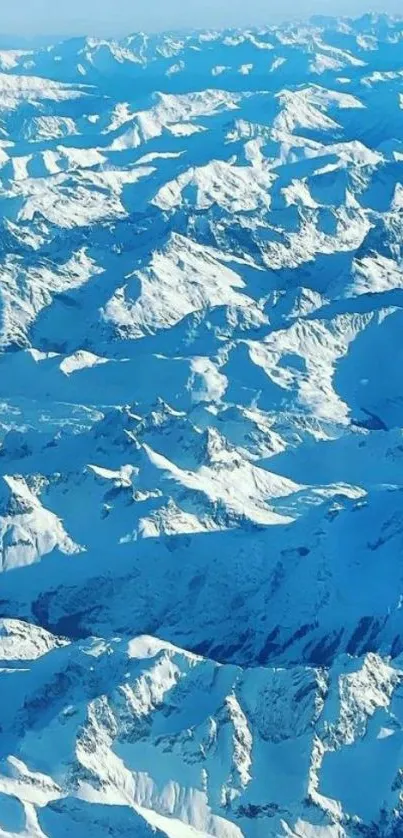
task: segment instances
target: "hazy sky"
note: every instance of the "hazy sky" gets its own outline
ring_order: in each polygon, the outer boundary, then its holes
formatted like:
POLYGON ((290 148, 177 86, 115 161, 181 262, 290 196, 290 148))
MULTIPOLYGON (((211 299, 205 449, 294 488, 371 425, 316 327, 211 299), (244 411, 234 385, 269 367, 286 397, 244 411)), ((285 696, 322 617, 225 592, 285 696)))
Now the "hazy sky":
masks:
POLYGON ((169 28, 259 24, 282 17, 304 16, 310 14, 337 14, 358 15, 370 11, 388 11, 396 13, 403 11, 403 0, 331 0, 0 0, 0 34, 16 34, 24 37, 50 34, 71 35, 78 34, 115 35, 143 29, 152 31, 169 28))

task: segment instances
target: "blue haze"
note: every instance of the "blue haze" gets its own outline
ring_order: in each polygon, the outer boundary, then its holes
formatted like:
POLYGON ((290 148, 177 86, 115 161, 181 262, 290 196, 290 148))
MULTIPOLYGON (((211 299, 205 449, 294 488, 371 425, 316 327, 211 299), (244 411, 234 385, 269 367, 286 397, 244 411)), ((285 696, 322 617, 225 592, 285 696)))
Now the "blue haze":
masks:
POLYGON ((106 35, 122 35, 132 31, 145 30, 153 31, 194 27, 260 24, 285 18, 315 14, 348 15, 356 16, 371 11, 386 11, 390 13, 402 12, 402 0, 372 0, 285 0, 281 2, 270 0, 184 0, 113 0, 55 0, 16 0, 6 3, 1 1, 0 34, 17 36, 23 38, 36 38, 55 34, 65 36, 81 34, 106 35))

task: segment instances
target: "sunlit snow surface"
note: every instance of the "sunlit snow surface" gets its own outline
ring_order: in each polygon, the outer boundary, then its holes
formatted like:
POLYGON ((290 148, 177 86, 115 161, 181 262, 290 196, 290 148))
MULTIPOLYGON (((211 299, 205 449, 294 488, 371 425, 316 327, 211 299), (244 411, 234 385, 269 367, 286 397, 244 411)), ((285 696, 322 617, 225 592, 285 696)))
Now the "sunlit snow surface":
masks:
POLYGON ((357 22, 324 20, 272 29, 131 37, 121 42, 75 39, 39 51, 0 51, 0 745, 0 838, 243 838, 400 838, 403 829, 403 21, 369 15, 357 22))

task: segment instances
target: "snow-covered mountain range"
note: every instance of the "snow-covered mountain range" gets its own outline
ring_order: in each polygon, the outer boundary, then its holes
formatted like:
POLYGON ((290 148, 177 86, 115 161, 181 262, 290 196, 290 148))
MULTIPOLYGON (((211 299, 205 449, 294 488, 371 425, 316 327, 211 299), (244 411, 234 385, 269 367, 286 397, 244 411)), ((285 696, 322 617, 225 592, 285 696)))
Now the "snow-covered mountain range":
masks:
POLYGON ((400 838, 403 827, 403 20, 370 15, 356 21, 323 19, 256 30, 132 36, 121 42, 77 38, 39 50, 0 50, 0 838, 372 838, 400 838))

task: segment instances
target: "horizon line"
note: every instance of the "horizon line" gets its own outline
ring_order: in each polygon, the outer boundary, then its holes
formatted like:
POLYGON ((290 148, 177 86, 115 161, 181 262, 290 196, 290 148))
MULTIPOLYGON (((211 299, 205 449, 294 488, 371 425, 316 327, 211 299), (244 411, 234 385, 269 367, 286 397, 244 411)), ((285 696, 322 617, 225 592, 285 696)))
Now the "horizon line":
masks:
POLYGON ((368 17, 380 18, 384 17, 394 20, 403 20, 403 12, 370 11, 363 14, 354 15, 320 14, 322 13, 292 14, 271 13, 270 18, 265 21, 225 25, 181 26, 154 28, 141 28, 137 29, 125 28, 116 32, 111 27, 108 31, 106 25, 96 32, 83 28, 62 33, 57 31, 35 35, 23 34, 11 31, 7 32, 0 32, 0 49, 3 41, 17 41, 28 46, 36 44, 49 45, 58 42, 79 39, 91 39, 120 40, 138 35, 142 35, 151 37, 166 34, 174 35, 209 32, 242 31, 271 28, 292 23, 303 23, 319 21, 349 21, 356 22, 368 17))

